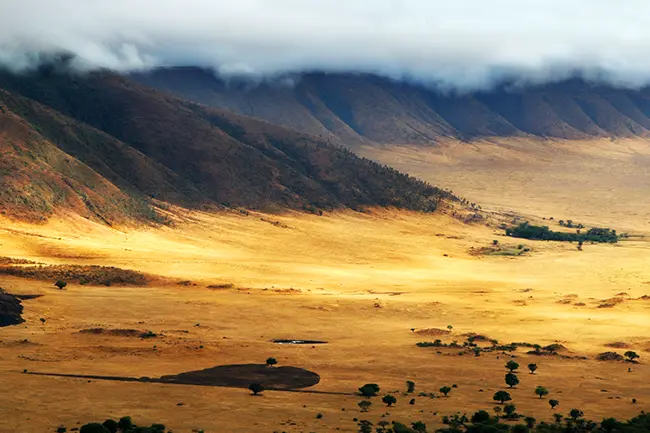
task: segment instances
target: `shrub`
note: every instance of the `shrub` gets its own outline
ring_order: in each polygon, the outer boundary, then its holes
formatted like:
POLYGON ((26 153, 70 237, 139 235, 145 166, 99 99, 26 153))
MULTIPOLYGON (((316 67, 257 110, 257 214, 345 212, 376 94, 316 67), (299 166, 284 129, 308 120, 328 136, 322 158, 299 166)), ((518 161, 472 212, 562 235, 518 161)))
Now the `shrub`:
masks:
POLYGON ((108 431, 102 424, 96 423, 90 423, 82 426, 79 431, 81 433, 109 433, 109 429, 108 431))
POLYGON ((117 433, 119 427, 117 422, 116 421, 111 419, 106 419, 108 420, 104 421, 103 426, 111 433, 117 433))
POLYGON ((415 382, 411 381, 412 380, 408 380, 406 381, 407 389, 407 393, 413 393, 415 390, 415 382))
POLYGON ((392 395, 388 394, 389 395, 385 395, 382 399, 382 402, 388 406, 389 407, 390 407, 397 402, 397 398, 392 395))
POLYGON ((133 428, 133 423, 131 417, 127 416, 123 416, 118 422, 118 429, 125 431, 129 430, 133 428))
POLYGON ((446 398, 450 392, 453 389, 448 386, 444 386, 439 389, 439 390, 446 398))

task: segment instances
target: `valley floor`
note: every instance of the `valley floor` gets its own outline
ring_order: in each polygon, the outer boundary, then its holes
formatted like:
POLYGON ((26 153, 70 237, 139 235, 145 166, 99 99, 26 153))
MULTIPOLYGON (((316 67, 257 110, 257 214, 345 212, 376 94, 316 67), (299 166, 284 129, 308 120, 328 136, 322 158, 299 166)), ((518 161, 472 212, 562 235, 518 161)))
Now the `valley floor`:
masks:
MULTIPOLYGON (((553 418, 547 399, 540 401, 532 392, 537 385, 546 386, 564 414, 576 406, 590 418, 629 417, 650 406, 649 368, 645 357, 650 351, 650 301, 641 298, 650 294, 650 244, 638 236, 615 245, 586 245, 582 253, 572 244, 514 240, 484 225, 465 225, 448 215, 375 210, 367 214, 343 212, 318 216, 294 213, 277 215, 177 211, 175 227, 115 230, 67 215, 40 226, 3 221, 0 225, 1 255, 53 264, 92 264, 132 269, 162 277, 144 287, 110 287, 72 284, 60 291, 49 282, 0 276, 0 286, 13 294, 44 294, 40 298, 23 301, 25 324, 0 329, 0 369, 4 377, 0 403, 0 432, 47 432, 61 424, 71 428, 87 422, 129 414, 144 424, 161 421, 176 433, 202 428, 207 432, 298 432, 355 431, 355 418, 377 421, 386 410, 377 398, 368 414, 359 414, 359 396, 349 395, 366 382, 378 383, 384 391, 403 389, 405 380, 416 381, 415 405, 399 392, 397 407, 388 409, 393 419, 439 425, 441 415, 493 407, 492 394, 502 388, 507 356, 498 353, 458 356, 457 350, 415 347, 418 341, 464 341, 467 333, 478 333, 503 342, 556 343, 566 346, 565 356, 588 356, 590 360, 516 354, 522 367, 519 386, 511 392, 519 411, 543 421, 553 418), (301 367, 321 375, 320 383, 301 392, 268 391, 256 399, 243 389, 25 375, 22 371, 136 377, 156 377, 222 365, 262 363, 274 355, 281 365, 301 367), (613 350, 605 344, 619 342, 641 354, 641 364, 595 361, 594 354, 613 350), (522 243, 533 250, 525 256, 511 257, 470 254, 470 249, 490 246, 495 239, 504 247, 522 243), (159 335, 149 339, 78 332, 90 328, 149 330, 159 335), (275 338, 325 340, 328 344, 299 346, 273 344, 275 338), (449 398, 417 397, 417 392, 433 392, 456 383, 449 398), (534 362, 540 366, 536 376, 528 374, 523 366, 534 362), (454 326, 450 335, 443 334, 449 324, 454 326)), ((521 202, 524 210, 536 211, 533 200, 521 202)), ((630 228, 641 228, 642 224, 632 221, 630 228)))

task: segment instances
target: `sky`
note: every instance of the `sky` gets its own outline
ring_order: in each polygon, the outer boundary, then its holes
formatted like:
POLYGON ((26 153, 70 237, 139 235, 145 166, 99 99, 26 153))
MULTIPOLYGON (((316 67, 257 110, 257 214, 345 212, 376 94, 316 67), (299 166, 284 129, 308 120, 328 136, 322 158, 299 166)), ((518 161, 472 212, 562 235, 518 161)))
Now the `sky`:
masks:
POLYGON ((265 77, 307 71, 376 73, 398 79, 408 79, 455 89, 487 88, 505 79, 536 83, 562 79, 576 75, 632 88, 650 83, 650 0, 237 0, 0 0, 0 64, 17 70, 32 67, 49 54, 64 52, 75 54, 75 64, 81 68, 108 68, 120 71, 142 70, 162 66, 199 66, 212 68, 222 76, 239 75, 265 77))

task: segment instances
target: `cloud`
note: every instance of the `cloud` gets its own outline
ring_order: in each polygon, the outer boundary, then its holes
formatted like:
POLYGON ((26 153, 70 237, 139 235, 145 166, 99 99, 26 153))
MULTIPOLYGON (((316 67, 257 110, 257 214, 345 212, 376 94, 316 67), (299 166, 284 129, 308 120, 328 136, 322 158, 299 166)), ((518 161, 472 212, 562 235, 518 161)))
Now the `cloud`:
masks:
POLYGON ((158 66, 189 65, 212 67, 223 75, 271 76, 308 70, 368 72, 429 83, 448 88, 473 89, 487 87, 505 78, 527 82, 543 82, 577 75, 625 86, 640 86, 650 82, 650 27, 645 22, 650 13, 650 3, 645 0, 626 0, 624 4, 608 0, 235 0, 8 0, 0 3, 0 63, 15 69, 25 68, 39 62, 43 55, 61 52, 74 53, 79 68, 104 67, 122 71, 139 70, 158 66))

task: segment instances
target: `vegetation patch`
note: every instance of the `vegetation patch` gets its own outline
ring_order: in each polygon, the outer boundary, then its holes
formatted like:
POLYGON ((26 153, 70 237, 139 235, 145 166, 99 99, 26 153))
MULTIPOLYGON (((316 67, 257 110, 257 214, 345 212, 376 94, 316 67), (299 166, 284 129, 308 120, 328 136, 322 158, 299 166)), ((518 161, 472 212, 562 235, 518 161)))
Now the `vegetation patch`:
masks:
POLYGON ((37 262, 25 259, 18 259, 10 257, 0 257, 0 265, 18 265, 33 264, 37 264, 37 262))
POLYGON ((7 266, 0 266, 0 274, 32 279, 75 282, 82 284, 103 285, 107 286, 116 285, 123 285, 144 286, 151 280, 145 274, 135 271, 122 269, 115 267, 72 265, 23 266, 5 265, 7 266))
POLYGON ((0 287, 0 327, 15 325, 25 322, 22 317, 23 307, 20 300, 16 297, 7 293, 2 289, 0 287))
POLYGON ((527 221, 515 227, 506 228, 506 236, 535 240, 574 242, 616 243, 620 239, 615 230, 607 228, 592 228, 584 232, 579 229, 575 232, 560 232, 551 230, 548 226, 540 226, 530 225, 527 221))
POLYGON ((78 332, 85 334, 102 335, 108 336, 123 337, 148 338, 152 338, 152 336, 158 336, 150 331, 148 331, 133 329, 116 329, 94 328, 90 328, 88 329, 84 329, 78 332))

